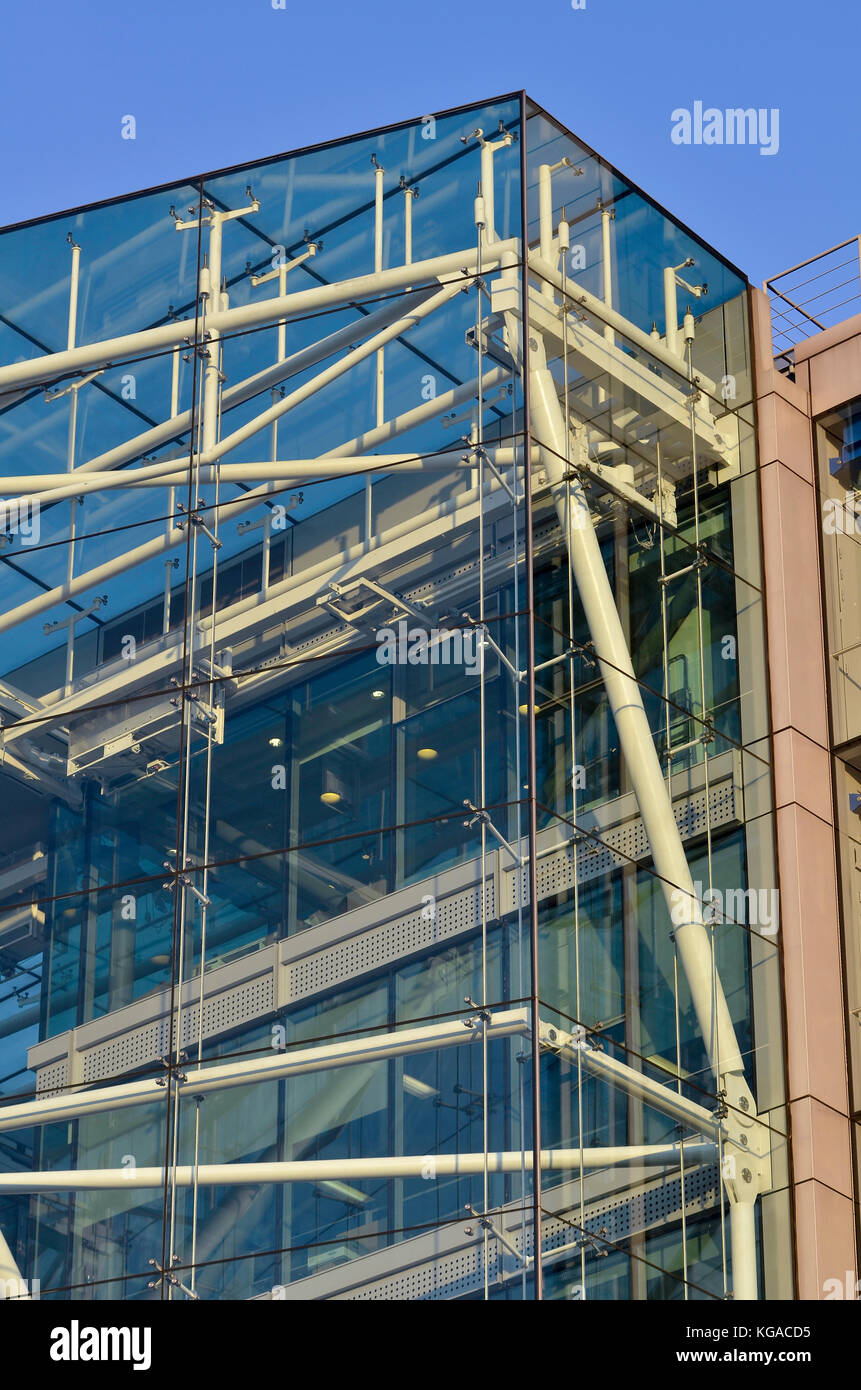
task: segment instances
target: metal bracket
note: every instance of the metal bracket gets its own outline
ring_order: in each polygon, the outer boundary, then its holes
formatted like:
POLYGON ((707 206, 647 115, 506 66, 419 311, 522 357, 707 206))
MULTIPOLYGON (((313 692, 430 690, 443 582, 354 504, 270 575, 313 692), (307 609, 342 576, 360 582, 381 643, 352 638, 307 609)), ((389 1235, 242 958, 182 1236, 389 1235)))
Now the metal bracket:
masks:
MULTIPOLYGON (((196 1301, 200 1301, 198 1294, 186 1286, 176 1275, 172 1273, 170 1268, 164 1269, 159 1265, 156 1259, 150 1258, 147 1263, 158 1271, 159 1279, 148 1282, 148 1288, 157 1289, 166 1281, 171 1285, 180 1289, 189 1298, 196 1301)), ((174 1255, 171 1259, 171 1266, 177 1266, 180 1262, 178 1256, 174 1255)))
POLYGON ((497 840, 507 851, 517 866, 522 867, 524 863, 523 859, 513 848, 495 826, 489 814, 486 810, 477 807, 469 800, 465 798, 463 804, 473 813, 470 819, 463 822, 465 828, 470 828, 477 823, 485 824, 497 840))

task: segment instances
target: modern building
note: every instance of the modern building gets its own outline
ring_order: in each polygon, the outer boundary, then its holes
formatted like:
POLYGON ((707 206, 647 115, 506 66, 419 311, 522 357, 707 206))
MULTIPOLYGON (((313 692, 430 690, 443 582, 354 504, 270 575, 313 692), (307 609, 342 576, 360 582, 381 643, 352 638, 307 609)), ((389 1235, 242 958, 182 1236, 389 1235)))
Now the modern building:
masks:
POLYGON ((857 490, 861 435, 861 317, 830 327, 793 272, 756 291, 730 263, 526 97, 516 94, 2 230, 0 237, 0 1272, 7 1296, 63 1299, 779 1299, 855 1296, 861 992, 861 720, 857 490))

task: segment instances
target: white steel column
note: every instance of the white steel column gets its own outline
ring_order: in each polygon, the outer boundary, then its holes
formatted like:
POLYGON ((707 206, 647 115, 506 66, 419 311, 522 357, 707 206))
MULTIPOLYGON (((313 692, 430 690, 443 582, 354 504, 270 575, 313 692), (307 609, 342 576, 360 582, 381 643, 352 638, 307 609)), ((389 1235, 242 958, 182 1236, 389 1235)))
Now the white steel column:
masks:
POLYGON ((732 1291, 734 1300, 753 1301, 758 1299, 757 1278, 756 1226, 756 1210, 754 1201, 730 1201, 730 1242, 732 1266, 732 1291))
POLYGON ((544 461, 569 553, 569 559, 588 623, 631 780, 669 911, 675 921, 682 905, 685 920, 674 929, 699 1025, 715 1078, 720 1081, 726 1073, 743 1074, 743 1064, 722 987, 713 980, 710 945, 679 832, 667 794, 662 772, 581 480, 568 478, 572 513, 566 514, 566 431, 554 382, 545 360, 540 339, 536 338, 530 368, 531 422, 536 443, 548 445, 544 461))
MULTIPOLYGON (((676 945, 718 1091, 726 1093, 732 1124, 738 1129, 739 1116, 744 1130, 756 1119, 756 1105, 744 1076, 744 1068, 726 998, 712 958, 711 947, 653 739, 581 479, 567 466, 568 433, 540 334, 530 334, 530 421, 535 442, 547 446, 545 464, 576 585, 581 599, 631 781, 674 930, 676 945)), ((731 1211, 742 1205, 746 1214, 734 1213, 731 1226, 734 1281, 742 1291, 738 1297, 755 1298, 757 1285, 752 1198, 760 1187, 749 1170, 748 1175, 725 1180, 731 1211)))
POLYGON ((663 273, 665 312, 665 340, 668 351, 675 357, 681 356, 678 328, 678 311, 676 277, 675 267, 665 267, 663 273))
MULTIPOLYGON (((69 232, 68 237, 72 252, 67 342, 67 350, 74 351, 76 339, 81 248, 69 232)), ((77 420, 78 383, 73 383, 69 391, 69 411, 67 441, 67 471, 70 475, 74 472, 77 420)), ((69 533, 66 563, 66 584, 71 585, 74 575, 74 561, 77 525, 78 498, 72 495, 69 505, 69 533)), ((75 622, 69 621, 67 632, 65 686, 67 695, 71 692, 74 668, 75 622)))
MULTIPOLYGON (((602 237, 603 293, 603 300, 606 307, 611 310, 613 306, 612 249, 610 225, 615 216, 613 209, 601 206, 602 237)), ((605 324, 604 331, 604 338, 611 343, 615 343, 615 335, 613 329, 609 324, 605 324)))
MULTIPOLYGON (((380 275, 383 268, 383 238, 384 216, 383 190, 384 170, 378 163, 374 154, 371 158, 374 167, 375 181, 374 261, 374 274, 380 275)), ((384 399, 384 350, 381 346, 377 353, 376 362, 376 424, 378 428, 385 420, 384 399)))
POLYGON ((30 1294, 9 1246, 1 1229, 0 1232, 0 1300, 13 1299, 30 1299, 30 1294))

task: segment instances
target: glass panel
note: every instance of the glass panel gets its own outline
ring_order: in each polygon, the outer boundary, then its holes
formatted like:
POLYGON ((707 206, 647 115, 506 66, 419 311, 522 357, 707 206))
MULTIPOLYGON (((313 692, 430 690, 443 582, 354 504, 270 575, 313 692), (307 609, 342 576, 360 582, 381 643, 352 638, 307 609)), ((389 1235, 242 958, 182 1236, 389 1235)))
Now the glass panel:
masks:
MULTIPOLYGON (((56 1192, 14 1190, 0 1199, 0 1226, 22 1270, 56 1298, 725 1298, 737 1274, 725 1241, 732 1097, 749 1095, 785 1144, 774 837, 746 284, 729 265, 544 114, 512 97, 250 165, 0 234, 8 317, 0 329, 0 457, 8 504, 0 527, 3 834, 0 867, 0 1165, 24 1174, 71 1170, 56 1192), (741 1059, 729 1077, 704 1030, 702 992, 689 974, 689 927, 703 933, 708 991, 724 1000, 741 1059), (76 1168, 102 1171, 94 1188, 75 1188, 76 1168)), ((785 1205, 772 1204, 759 1241, 787 1220, 785 1205)))

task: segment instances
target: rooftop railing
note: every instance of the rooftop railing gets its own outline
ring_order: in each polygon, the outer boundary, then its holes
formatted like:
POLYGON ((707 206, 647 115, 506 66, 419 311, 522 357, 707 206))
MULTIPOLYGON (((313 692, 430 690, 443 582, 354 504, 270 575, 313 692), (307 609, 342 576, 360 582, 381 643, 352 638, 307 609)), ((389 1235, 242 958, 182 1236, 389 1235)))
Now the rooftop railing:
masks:
POLYGON ((765 280, 762 287, 770 299, 775 363, 781 371, 792 374, 795 348, 799 342, 861 311, 861 237, 855 236, 765 280))

